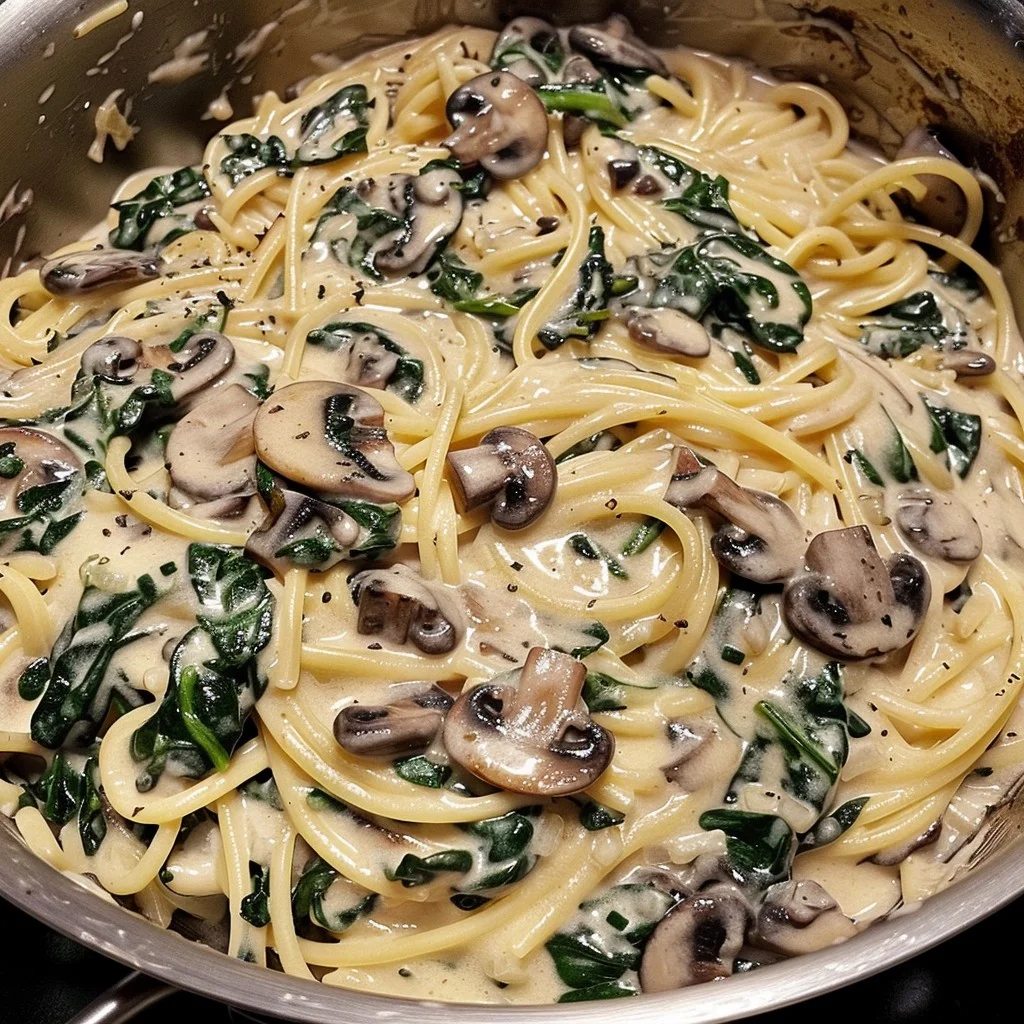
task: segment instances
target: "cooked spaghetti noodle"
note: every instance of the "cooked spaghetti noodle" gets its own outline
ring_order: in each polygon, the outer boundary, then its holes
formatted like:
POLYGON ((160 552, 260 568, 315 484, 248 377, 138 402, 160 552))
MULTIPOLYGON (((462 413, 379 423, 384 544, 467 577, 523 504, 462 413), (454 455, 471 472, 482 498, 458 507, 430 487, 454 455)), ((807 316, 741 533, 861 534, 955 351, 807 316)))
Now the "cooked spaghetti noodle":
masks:
POLYGON ((983 194, 974 173, 934 151, 890 162, 851 141, 843 108, 817 85, 773 82, 748 65, 682 49, 653 55, 620 22, 572 34, 523 18, 501 34, 461 27, 374 52, 310 81, 289 101, 270 93, 209 143, 201 167, 150 171, 125 181, 104 224, 45 263, 0 282, 0 356, 10 371, 0 401, 0 806, 36 854, 146 914, 253 962, 333 985, 488 1003, 622 997, 714 978, 837 941, 947 885, 997 843, 998 809, 1024 774, 1018 703, 1024 657, 1023 348, 1000 272, 970 246, 982 222, 983 194), (962 209, 946 234, 914 214, 938 188, 962 209), (693 936, 712 917, 720 936, 710 953, 693 936), (566 704, 552 727, 537 689, 566 704))

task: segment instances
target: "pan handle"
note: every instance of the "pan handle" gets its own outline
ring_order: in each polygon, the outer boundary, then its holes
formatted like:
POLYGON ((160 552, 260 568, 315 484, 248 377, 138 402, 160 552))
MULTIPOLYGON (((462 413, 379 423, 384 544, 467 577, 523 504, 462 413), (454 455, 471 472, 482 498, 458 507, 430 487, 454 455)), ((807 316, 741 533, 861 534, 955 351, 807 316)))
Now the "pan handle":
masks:
POLYGON ((149 1007, 178 991, 174 987, 137 972, 132 972, 97 998, 71 1020, 67 1024, 124 1024, 149 1007))

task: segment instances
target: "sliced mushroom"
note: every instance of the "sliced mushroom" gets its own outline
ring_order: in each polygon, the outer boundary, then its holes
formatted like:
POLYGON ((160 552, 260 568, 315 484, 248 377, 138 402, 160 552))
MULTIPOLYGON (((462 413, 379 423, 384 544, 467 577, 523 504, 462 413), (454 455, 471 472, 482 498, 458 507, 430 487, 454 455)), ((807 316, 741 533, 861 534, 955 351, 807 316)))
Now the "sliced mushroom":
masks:
POLYGON ((101 248, 54 258, 45 262, 40 269, 41 282, 44 288, 52 294, 60 297, 81 295, 109 287, 129 287, 160 276, 160 260, 151 254, 101 248))
MULTIPOLYGON (((601 72, 584 56, 577 54, 567 60, 562 70, 561 81, 566 84, 572 83, 593 84, 602 80, 601 72)), ((572 150, 578 146, 585 130, 592 123, 585 116, 564 112, 562 119, 562 133, 566 148, 572 150)))
POLYGON ((632 309, 628 315, 626 324, 631 340, 659 351, 699 358, 709 355, 711 348, 710 338, 702 323, 680 311, 670 308, 650 309, 652 310, 632 309))
POLYGON ((385 503, 405 501, 416 491, 412 476, 399 465, 383 424, 384 410, 374 397, 354 386, 324 381, 302 381, 280 388, 260 407, 254 422, 255 446, 260 459, 273 471, 320 494, 385 503))
MULTIPOLYGON (((931 174, 918 175, 918 180, 926 190, 922 198, 913 201, 914 206, 930 225, 947 234, 955 235, 959 232, 967 216, 967 200, 961 188, 946 176, 931 174)), ((896 155, 897 160, 915 157, 935 157, 948 160, 960 166, 960 161, 940 142, 932 129, 919 127, 912 130, 905 138, 896 155)))
POLYGON ((326 571, 347 557, 351 549, 358 544, 362 530, 355 520, 336 507, 294 491, 276 490, 271 494, 269 514, 260 527, 249 536, 245 546, 245 553, 265 565, 280 577, 297 564, 319 573, 326 571))
POLYGON ((980 527, 964 503, 951 495, 938 493, 923 487, 900 492, 897 499, 896 523, 904 537, 923 554, 953 562, 966 563, 973 562, 981 555, 983 543, 980 527))
POLYGON ((514 74, 500 71, 484 74, 467 82, 451 93, 446 106, 446 114, 455 131, 442 143, 464 167, 479 164, 496 179, 507 180, 521 177, 538 164, 545 153, 548 125, 545 108, 533 89, 514 74))
POLYGON ((670 721, 667 726, 667 734, 672 747, 674 760, 661 768, 666 780, 689 792, 697 791, 721 776, 723 771, 727 771, 734 758, 734 748, 722 736, 717 726, 712 722, 689 725, 679 721, 670 721))
POLYGON ((374 569, 359 573, 350 580, 353 599, 358 607, 357 631, 362 635, 380 635, 393 642, 403 644, 410 641, 425 654, 442 654, 450 652, 458 643, 465 630, 464 618, 455 600, 444 586, 430 583, 406 566, 399 564, 386 569, 374 569))
POLYGON ((447 456, 454 496, 461 512, 489 504, 491 520, 506 529, 521 529, 535 522, 550 504, 557 486, 557 472, 554 461, 545 446, 535 435, 516 427, 498 427, 483 436, 480 445, 474 448, 449 452, 447 456))
MULTIPOLYGON (((4 471, 0 478, 0 521, 15 518, 23 515, 17 501, 21 495, 33 488, 69 481, 77 474, 84 482, 84 469, 78 456, 64 443, 48 433, 28 427, 10 426, 0 428, 0 447, 7 453, 4 457, 4 471)), ((6 534, 6 539, 20 542, 20 533, 6 534)))
POLYGON ((843 914, 837 903, 821 885, 809 878, 777 883, 768 889, 758 912, 756 928, 752 940, 757 945, 788 956, 794 956, 825 948, 852 937, 858 932, 855 923, 843 914))
POLYGON ((193 513, 223 515, 225 510, 243 511, 250 497, 256 494, 256 461, 252 427, 260 402, 239 384, 232 384, 216 391, 175 424, 167 440, 166 461, 173 486, 170 495, 170 506, 179 508, 191 505, 193 513))
POLYGON ((387 276, 403 276, 422 272, 457 228, 462 218, 463 206, 460 175, 452 168, 441 167, 420 175, 395 174, 379 178, 367 178, 358 183, 357 192, 368 205, 393 213, 403 222, 400 228, 383 236, 373 247, 371 255, 373 266, 387 276))
POLYGON ((939 360, 940 369, 952 369, 958 379, 962 378, 992 375, 998 367, 994 359, 986 353, 968 348, 963 348, 944 352, 939 360))
POLYGON ((493 47, 490 62, 494 67, 495 57, 500 57, 510 51, 515 60, 503 60, 504 69, 533 87, 545 84, 549 79, 537 62, 531 59, 522 51, 531 49, 542 62, 549 57, 560 57, 562 48, 558 33, 553 26, 539 18, 527 16, 520 16, 509 21, 498 36, 493 47))
POLYGON ((798 570, 805 545, 805 534, 794 512, 785 502, 773 495, 741 487, 716 468, 702 464, 691 449, 678 446, 675 472, 665 494, 665 501, 680 509, 706 508, 729 521, 714 532, 711 545, 715 558, 729 570, 746 579, 765 584, 783 582, 798 570))
POLYGON ((360 756, 393 757, 421 752, 429 747, 441 726, 445 716, 454 703, 452 697, 435 684, 423 693, 384 705, 353 704, 342 708, 335 719, 333 728, 336 741, 347 752, 360 756))
POLYGON ((342 324, 348 331, 352 341, 337 353, 338 360, 337 369, 338 375, 346 382, 366 388, 384 390, 395 372, 402 357, 397 347, 388 348, 382 341, 380 332, 371 325, 358 323, 342 324))
POLYGON ((737 890, 728 886, 714 886, 687 897, 670 910, 654 930, 645 947, 639 970, 641 988, 646 993, 671 991, 691 985, 727 977, 733 973, 734 960, 742 947, 749 914, 747 905, 737 890))
POLYGON ((175 376, 170 385, 171 393, 176 402, 180 402, 211 384, 233 365, 235 357, 235 350, 230 340, 219 332, 210 330, 198 332, 190 336, 166 367, 175 376))
POLYGON ((663 60, 636 36, 629 21, 617 12, 608 17, 602 24, 576 25, 570 29, 568 39, 573 48, 586 54, 601 63, 608 63, 631 69, 648 70, 657 75, 668 75, 669 71, 663 60))
POLYGON ((587 669, 580 661, 556 651, 533 647, 520 673, 518 683, 484 683, 461 694, 445 722, 444 741, 448 754, 471 773, 493 785, 512 792, 549 796, 568 795, 592 785, 609 765, 614 749, 614 737, 591 719, 581 696, 587 669))
POLYGON ((143 350, 141 345, 134 339, 118 336, 110 336, 92 343, 81 355, 81 369, 86 375, 97 376, 108 383, 123 384, 132 381, 141 366, 143 350))
POLYGON ((898 865, 919 849, 935 844, 941 836, 943 826, 941 818, 935 820, 921 833, 908 840, 890 845, 869 858, 872 863, 889 867, 898 865))
POLYGON ((806 572, 789 581, 783 595, 784 616, 793 632, 819 651, 841 659, 854 660, 877 656, 903 648, 913 639, 921 625, 931 594, 930 577, 919 559, 899 552, 883 563, 867 527, 859 526, 820 533, 812 540, 805 553, 806 572))

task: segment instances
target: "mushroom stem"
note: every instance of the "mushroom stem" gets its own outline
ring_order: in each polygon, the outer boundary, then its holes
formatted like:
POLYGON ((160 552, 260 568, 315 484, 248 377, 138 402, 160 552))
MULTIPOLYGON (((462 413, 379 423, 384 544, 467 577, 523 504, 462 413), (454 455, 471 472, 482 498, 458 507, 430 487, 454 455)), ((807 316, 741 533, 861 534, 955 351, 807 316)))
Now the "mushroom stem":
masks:
POLYGON ((447 461, 453 472, 452 480, 456 489, 456 498, 467 511, 493 502, 503 490, 509 477, 508 467, 495 457, 494 447, 488 445, 483 445, 473 448, 448 452, 447 461))
POLYGON ((506 721, 511 728, 528 730, 544 742, 548 742, 563 731, 567 717, 575 714, 587 673, 583 663, 561 652, 543 648, 532 648, 528 654, 517 686, 505 702, 504 713, 506 721))

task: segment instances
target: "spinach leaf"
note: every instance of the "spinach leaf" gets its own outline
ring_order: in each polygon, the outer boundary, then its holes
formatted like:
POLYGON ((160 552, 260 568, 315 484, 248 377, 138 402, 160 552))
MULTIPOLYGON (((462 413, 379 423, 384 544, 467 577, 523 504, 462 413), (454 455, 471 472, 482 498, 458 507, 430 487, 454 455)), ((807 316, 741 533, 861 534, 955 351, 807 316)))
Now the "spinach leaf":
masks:
POLYGON ((562 994, 558 999, 558 1003, 566 1003, 619 998, 640 995, 639 991, 620 982, 612 982, 593 985, 583 989, 570 990, 562 994))
POLYGON ((251 891, 241 901, 239 912, 241 917, 251 925, 258 928, 265 927, 271 922, 271 915, 269 905, 269 867, 254 862, 250 862, 251 891))
POLYGON ((561 71, 566 60, 566 52, 557 32, 535 32, 531 37, 522 39, 508 38, 503 41, 500 35, 491 57, 491 67, 496 70, 509 70, 524 60, 530 63, 547 81, 561 71))
POLYGON ((889 413, 883 406, 882 410, 892 427, 892 437, 886 455, 887 469, 891 476, 899 483, 907 483, 918 478, 918 472, 901 433, 889 413))
POLYGON ((394 761, 393 765, 395 772, 406 781, 416 785, 434 789, 441 789, 452 775, 452 770, 449 766, 433 762, 422 755, 418 755, 394 761))
POLYGON ((640 554, 650 546, 664 530, 665 526, 664 522, 653 517, 646 517, 633 531, 620 551, 622 555, 628 557, 640 554))
POLYGON ((167 691, 156 714, 132 735, 133 760, 143 765, 135 784, 140 791, 151 789, 165 769, 172 765, 175 775, 199 779, 212 768, 222 772, 241 737, 246 720, 266 685, 257 670, 256 657, 270 641, 274 603, 259 567, 231 548, 193 543, 188 550, 189 575, 200 606, 195 627, 185 634, 172 653, 167 691))
POLYGON ((146 634, 130 632, 141 614, 161 596, 151 577, 143 574, 137 581, 135 589, 120 593, 109 593, 93 586, 85 587, 77 609, 56 640, 49 657, 32 663, 24 672, 19 683, 19 694, 28 701, 42 696, 31 717, 31 736, 37 742, 51 750, 63 746, 70 738, 79 743, 89 741, 106 718, 115 695, 129 709, 142 703, 139 695, 116 678, 111 678, 110 662, 117 651, 146 634))
POLYGON ((388 355, 396 356, 393 367, 386 377, 385 388, 409 403, 415 403, 425 390, 423 361, 410 356, 404 348, 378 327, 369 323, 356 321, 342 321, 329 323, 308 333, 306 339, 308 344, 336 352, 345 351, 350 363, 355 360, 360 369, 370 363, 371 368, 388 360, 388 355), (373 349, 383 350, 383 357, 373 349))
POLYGON ((580 807, 579 816, 580 824, 588 831, 598 831, 621 824, 624 820, 623 814, 594 801, 588 801, 580 807))
POLYGON ((578 270, 577 285, 569 298, 556 313, 553 319, 539 328, 537 336, 548 350, 556 349, 571 338, 588 341, 596 335, 602 322, 611 316, 608 306, 614 283, 614 271, 604 252, 604 233, 602 228, 595 226, 590 229, 587 253, 578 270))
POLYGON ((473 855, 467 850, 449 849, 421 858, 413 854, 406 854, 394 869, 385 868, 385 876, 392 881, 400 881, 403 887, 409 888, 431 883, 439 873, 466 873, 473 867, 473 855))
MULTIPOLYGON (((624 884, 610 887, 606 892, 581 904, 575 917, 546 943, 546 948, 553 961, 558 976, 569 988, 582 991, 606 991, 627 972, 639 968, 643 943, 657 924, 676 902, 675 897, 649 884, 624 884)), ((628 983, 618 995, 636 994, 633 985, 628 983)))
POLYGON ((401 529, 401 508, 395 503, 380 505, 369 502, 354 500, 342 500, 334 504, 356 521, 365 533, 361 535, 356 547, 352 548, 349 553, 349 558, 372 557, 395 546, 401 529))
POLYGON ((932 424, 931 451, 938 453, 945 451, 949 467, 962 478, 966 477, 980 449, 982 438, 982 424, 979 416, 962 412, 933 403, 926 396, 920 395, 929 414, 932 424))
POLYGON ((306 919, 334 934, 342 933, 352 926, 359 917, 371 913, 379 898, 376 893, 369 893, 358 898, 356 902, 339 910, 334 908, 328 909, 327 895, 332 885, 342 877, 333 867, 318 857, 314 857, 306 867, 292 891, 292 911, 297 922, 306 919))
POLYGON ((229 152, 221 161, 220 169, 231 181, 233 185, 237 185, 248 176, 261 170, 273 168, 282 176, 291 176, 291 164, 285 144, 278 136, 272 135, 265 141, 249 133, 223 136, 229 152))
POLYGON ((597 651, 610 639, 610 635, 606 627, 601 622, 595 622, 580 630, 583 635, 593 638, 596 642, 592 644, 586 644, 573 648, 568 652, 572 658, 582 659, 597 651))
POLYGON ((797 854, 825 846, 837 839, 854 824, 868 801, 869 797, 859 797, 846 802, 816 822, 812 829, 802 836, 797 850, 797 854))
POLYGON ((175 213, 178 208, 210 197, 210 189, 201 171, 191 167, 185 167, 176 171, 153 178, 142 191, 131 197, 113 204, 113 209, 118 212, 118 226, 109 233, 110 244, 116 248, 140 251, 151 245, 163 245, 196 228, 192 215, 175 213), (168 219, 160 238, 150 240, 149 235, 155 224, 168 219))
POLYGON ((741 229, 728 200, 729 183, 722 175, 712 177, 699 171, 663 150, 653 146, 639 146, 637 150, 643 171, 665 178, 680 190, 679 194, 661 200, 661 205, 666 209, 681 216, 698 227, 710 230, 740 233, 741 229))
POLYGON ((692 685, 709 693, 720 705, 720 714, 731 695, 731 680, 738 677, 735 670, 735 662, 723 657, 723 652, 730 648, 742 651, 743 637, 747 624, 761 612, 760 592, 746 589, 737 584, 725 589, 716 608, 704 646, 685 671, 685 679, 692 685))
POLYGON ((598 451, 613 451, 621 447, 621 441, 610 431, 602 431, 583 440, 572 446, 555 459, 557 465, 582 455, 598 451))
POLYGON ((855 464, 867 480, 871 483, 877 486, 884 486, 884 482, 881 475, 875 467, 860 449, 855 448, 847 451, 844 458, 847 463, 855 464))
POLYGON ((453 303, 453 307, 458 311, 477 315, 492 320, 502 321, 515 316, 521 311, 522 307, 538 293, 539 289, 533 288, 525 288, 508 295, 491 295, 474 298, 462 299, 453 303))
POLYGON ((725 809, 706 812, 699 817, 699 826, 705 830, 721 829, 726 835, 726 845, 731 869, 737 883, 753 889, 764 890, 773 883, 788 878, 794 843, 794 834, 784 819, 775 815, 725 809))
POLYGON ((324 101, 305 112, 300 123, 301 140, 292 163, 294 167, 325 163, 349 154, 366 152, 366 137, 369 124, 368 108, 374 105, 369 99, 366 87, 360 84, 344 86, 324 101))
POLYGON ((490 177, 482 167, 465 168, 457 159, 452 157, 445 159, 433 159, 419 169, 419 176, 441 168, 445 168, 457 171, 462 179, 461 183, 453 186, 462 196, 465 201, 485 198, 490 189, 490 177))
MULTIPOLYGON (((81 473, 75 472, 63 478, 26 488, 18 493, 14 502, 9 504, 8 510, 16 513, 8 518, 0 519, 0 552, 35 551, 48 556, 64 538, 69 535, 81 519, 83 511, 70 512, 84 492, 86 480, 81 473)), ((9 442, 1 446, 5 453, 0 460, 10 475, 6 478, 13 479, 24 470, 24 462, 16 454, 16 442, 9 442)))
POLYGON ((217 292, 218 305, 212 305, 206 310, 196 315, 168 346, 171 352, 176 353, 180 352, 195 334, 208 330, 223 332, 229 311, 233 306, 233 301, 223 292, 217 292))
POLYGON ((587 560, 604 562, 610 574, 618 579, 629 580, 629 573, 615 557, 602 546, 583 533, 577 533, 570 536, 567 542, 576 554, 587 560))
POLYGON ((387 236, 406 231, 410 224, 402 217, 393 212, 369 205, 360 195, 355 186, 343 186, 325 206, 312 236, 314 242, 329 236, 328 223, 339 214, 348 214, 355 220, 355 235, 351 237, 330 237, 328 244, 338 262, 345 262, 375 280, 383 279, 375 264, 378 243, 387 236))
POLYGON ((260 363, 252 372, 246 372, 243 376, 252 382, 245 386, 247 391, 260 401, 265 401, 274 392, 274 386, 269 384, 269 366, 260 363))
POLYGON ((547 112, 557 112, 584 117, 599 125, 621 128, 631 120, 632 116, 616 96, 605 78, 592 83, 578 82, 552 83, 540 85, 535 89, 547 112))
MULTIPOLYGON (((861 343, 872 353, 886 359, 906 357, 926 345, 941 348, 951 335, 935 295, 929 291, 920 291, 878 310, 873 319, 862 324, 861 343)), ((953 336, 952 347, 962 347, 966 343, 963 334, 953 336)))
POLYGON ((25 785, 19 806, 35 806, 49 823, 61 828, 77 817, 79 834, 86 856, 94 856, 106 836, 107 826, 97 781, 98 763, 95 755, 88 757, 80 774, 63 752, 58 752, 45 771, 35 783, 25 785))
POLYGON ((627 691, 647 688, 625 683, 609 675, 598 672, 587 672, 581 696, 591 712, 603 712, 621 710, 628 706, 627 691))
POLYGON ((483 283, 483 275, 467 266, 457 254, 445 248, 438 256, 427 271, 427 277, 431 284, 431 292, 452 303, 473 298, 483 283))

